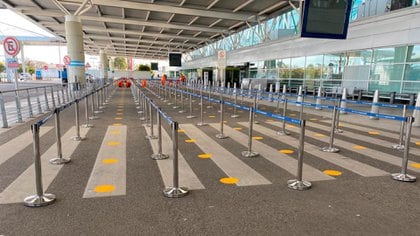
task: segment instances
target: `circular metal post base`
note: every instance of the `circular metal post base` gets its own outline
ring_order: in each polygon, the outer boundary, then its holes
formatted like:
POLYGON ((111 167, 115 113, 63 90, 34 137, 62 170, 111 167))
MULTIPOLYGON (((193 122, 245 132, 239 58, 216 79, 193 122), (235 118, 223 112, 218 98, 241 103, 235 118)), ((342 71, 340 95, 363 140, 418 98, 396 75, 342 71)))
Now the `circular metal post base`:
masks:
POLYGON ((238 115, 231 115, 231 118, 237 118, 241 116, 238 115))
POLYGON ((85 124, 80 127, 85 128, 90 128, 94 126, 91 124, 85 124))
POLYGON ((379 118, 377 117, 369 117, 370 120, 379 120, 379 118))
POLYGON ((290 135, 291 133, 287 131, 278 131, 277 134, 280 135, 290 135))
POLYGON ((212 106, 207 106, 206 108, 210 109, 214 107, 212 106))
POLYGON ((225 139, 229 137, 229 136, 226 135, 222 133, 218 134, 215 136, 215 137, 219 139, 225 139))
POLYGON ((320 107, 315 107, 315 110, 322 110, 322 108, 320 107))
POLYGON ((187 112, 185 110, 181 110, 177 112, 180 113, 182 113, 180 114, 187 112))
POLYGON ((197 117, 196 116, 190 115, 185 118, 190 119, 197 117))
POLYGON ((344 131, 340 129, 335 129, 334 132, 337 133, 343 133, 344 131))
POLYGON ((144 136, 148 139, 158 139, 158 137, 154 135, 153 135, 144 136))
POLYGON ((394 149, 400 150, 404 150, 405 148, 405 146, 403 145, 398 144, 390 146, 394 149))
POLYGON ((416 181, 416 177, 411 175, 399 173, 395 173, 391 174, 392 179, 399 181, 406 182, 414 182, 416 181))
POLYGON ((139 106, 136 106, 136 109, 141 109, 143 107, 139 106))
POLYGON ((24 201, 24 205, 28 207, 37 207, 46 206, 51 204, 55 202, 56 198, 54 194, 51 194, 45 193, 41 196, 37 195, 33 195, 25 198, 24 201))
POLYGON ((145 121, 147 119, 145 117, 141 117, 139 118, 141 121, 145 121))
POLYGON ((103 106, 99 106, 99 109, 105 109, 107 107, 103 106))
POLYGON ((167 103, 168 106, 169 104, 169 106, 174 104, 172 103, 167 103))
POLYGON ((171 108, 176 109, 180 108, 178 107, 180 106, 174 106, 171 108))
POLYGON ((200 122, 196 125, 199 126, 209 126, 207 125, 209 124, 200 122))
POLYGON ((83 139, 79 136, 74 136, 76 137, 72 137, 71 140, 76 141, 82 141, 83 139))
POLYGON ((151 125, 150 124, 146 124, 146 127, 151 127, 151 125))
POLYGON ((88 118, 90 119, 88 120, 95 120, 100 118, 96 116, 92 116, 88 118))
POLYGON ((151 159, 155 160, 159 160, 168 159, 169 157, 169 155, 160 153, 156 153, 158 154, 153 154, 151 155, 151 159))
POLYGON ((340 111, 340 114, 344 115, 348 113, 345 111, 340 111))
POLYGON ((143 112, 145 111, 139 111, 136 113, 141 114, 145 113, 143 112))
POLYGON ((165 102, 165 103, 169 101, 170 100, 164 99, 163 102, 165 102))
POLYGON ((260 124, 260 122, 258 121, 254 121, 254 124, 260 124))
POLYGON ((168 187, 170 188, 166 188, 163 192, 164 196, 170 198, 178 198, 186 196, 189 192, 187 188, 181 187, 176 188, 174 187, 168 187))
POLYGON ((252 151, 242 151, 241 154, 243 157, 247 157, 250 158, 259 156, 259 153, 252 151))
POLYGON ((98 110, 93 112, 96 114, 99 114, 104 112, 102 111, 98 110))
POLYGON ((306 181, 300 181, 295 179, 293 180, 289 180, 287 183, 289 188, 296 190, 302 191, 303 190, 307 190, 311 188, 312 184, 310 182, 306 181))
POLYGON ((68 158, 62 158, 56 157, 58 158, 54 158, 49 161, 51 163, 49 164, 60 165, 65 164, 70 162, 72 160, 68 158))
POLYGON ((320 149, 321 151, 326 152, 332 153, 336 153, 340 151, 340 149, 333 147, 329 148, 331 147, 324 147, 320 149))

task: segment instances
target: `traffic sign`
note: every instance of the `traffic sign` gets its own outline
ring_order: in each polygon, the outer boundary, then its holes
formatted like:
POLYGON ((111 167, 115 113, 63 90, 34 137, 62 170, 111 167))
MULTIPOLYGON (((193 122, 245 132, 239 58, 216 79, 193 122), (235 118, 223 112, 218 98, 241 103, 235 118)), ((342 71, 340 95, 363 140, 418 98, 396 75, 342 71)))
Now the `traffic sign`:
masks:
POLYGON ((46 65, 42 68, 44 68, 44 70, 48 70, 48 66, 46 65))
POLYGON ((6 37, 3 42, 3 45, 5 53, 12 57, 17 55, 20 51, 20 46, 19 41, 14 37, 9 37, 11 36, 7 37, 6 37))
POLYGON ((64 55, 63 61, 65 65, 70 65, 71 61, 71 59, 67 54, 65 57, 64 55))
POLYGON ((218 51, 218 59, 220 60, 221 59, 225 59, 226 57, 226 51, 222 50, 220 51, 218 51))
POLYGON ((88 69, 92 66, 88 63, 86 63, 85 67, 88 69))

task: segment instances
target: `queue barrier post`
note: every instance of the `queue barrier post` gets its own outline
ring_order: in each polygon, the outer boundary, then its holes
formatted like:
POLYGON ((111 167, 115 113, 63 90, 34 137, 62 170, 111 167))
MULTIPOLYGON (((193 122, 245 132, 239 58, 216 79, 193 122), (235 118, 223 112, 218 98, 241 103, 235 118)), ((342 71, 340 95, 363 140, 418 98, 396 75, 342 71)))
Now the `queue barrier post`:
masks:
MULTIPOLYGON (((213 88, 211 84, 212 83, 209 83, 208 90, 208 104, 206 108, 209 109, 213 108, 211 101, 212 92, 212 88, 213 88)), ((214 80, 213 83, 214 85, 214 80)))
POLYGON ((404 155, 402 161, 402 165, 401 172, 399 173, 395 173, 391 174, 392 179, 399 181, 406 182, 415 182, 417 177, 407 174, 407 170, 409 155, 409 149, 412 127, 413 121, 414 123, 414 118, 410 116, 411 117, 407 117, 406 133, 404 155))
POLYGON ((196 125, 199 126, 206 126, 207 124, 203 122, 203 91, 204 90, 200 89, 200 122, 196 125))
MULTIPOLYGON (((189 94, 189 115, 185 118, 190 119, 195 118, 195 117, 192 113, 193 108, 192 107, 192 90, 189 94)), ((188 91, 188 86, 187 88, 187 93, 188 91)))
POLYGON ((39 136, 40 126, 39 124, 32 124, 31 127, 33 138, 34 161, 35 173, 36 194, 29 196, 24 199, 24 205, 28 207, 37 207, 46 206, 51 204, 55 202, 56 198, 54 194, 44 193, 43 189, 42 178, 41 158, 40 151, 40 140, 39 136))
POLYGON ((220 139, 224 139, 228 138, 228 136, 224 134, 223 127, 224 129, 224 107, 223 96, 221 92, 220 95, 220 126, 220 133, 215 136, 216 138, 220 139))
POLYGON ((302 191, 303 190, 307 190, 311 188, 312 184, 308 181, 304 181, 302 178, 303 166, 304 146, 304 139, 305 133, 306 121, 305 120, 301 120, 300 130, 299 141, 298 162, 297 174, 297 178, 292 180, 289 180, 287 183, 289 188, 302 191))
POLYGON ((189 192, 187 188, 179 186, 179 178, 178 157, 178 130, 179 126, 177 122, 172 122, 171 125, 172 134, 173 156, 173 186, 168 188, 164 189, 163 193, 165 197, 172 198, 178 198, 186 196, 189 192))
POLYGON ((0 111, 2 115, 2 121, 3 125, 2 128, 9 128, 7 117, 5 106, 4 99, 2 94, 0 91, 0 111))
MULTIPOLYGON (((375 90, 373 100, 371 109, 371 113, 374 113, 379 114, 379 106, 377 104, 379 101, 379 91, 377 90, 375 90)), ((380 119, 376 116, 370 116, 369 119, 373 120, 377 120, 380 119)))
POLYGON ((93 112, 96 114, 102 113, 104 112, 99 109, 101 109, 100 104, 100 90, 95 90, 96 100, 95 109, 97 109, 93 112))
POLYGON ((286 99, 287 88, 286 84, 284 84, 282 90, 282 98, 281 102, 285 101, 286 99))
MULTIPOLYGON (((238 84, 234 83, 234 103, 237 104, 238 104, 237 95, 238 97, 237 85, 238 84)), ((240 116, 237 114, 237 110, 236 106, 234 106, 233 111, 233 115, 231 115, 231 118, 237 118, 240 116)))
POLYGON ((337 116, 337 110, 336 106, 334 106, 332 114, 332 118, 330 134, 329 145, 328 147, 324 147, 320 149, 321 151, 326 152, 332 153, 336 153, 340 151, 338 148, 334 147, 335 124, 336 124, 335 120, 337 116))
POLYGON ((302 90, 303 90, 302 86, 299 86, 297 100, 296 106, 302 106, 301 102, 302 102, 303 95, 302 94, 302 90))
POLYGON ((321 98, 322 94, 322 87, 320 87, 322 86, 318 87, 318 90, 316 100, 316 104, 315 109, 318 110, 322 110, 322 102, 321 98))
MULTIPOLYGON (((287 120, 283 119, 282 126, 282 130, 277 132, 278 135, 290 135, 290 131, 289 133, 286 129, 286 121, 287 120)), ((285 99, 283 105, 283 112, 282 116, 285 118, 287 114, 287 107, 288 101, 289 100, 285 99)))
POLYGON ((16 106, 17 118, 17 120, 18 118, 17 123, 23 123, 22 115, 21 110, 21 104, 19 96, 19 93, 16 89, 15 92, 15 100, 16 106))
MULTIPOLYGON (((400 130, 399 139, 399 143, 391 146, 393 149, 402 150, 405 148, 404 143, 403 145, 404 140, 404 136, 405 124, 406 123, 405 121, 401 121, 400 130)), ((406 117, 406 113, 407 105, 405 105, 403 106, 402 117, 406 117)))
POLYGON ((178 94, 177 95, 177 90, 178 90, 176 85, 175 84, 174 93, 175 96, 173 109, 178 109, 179 108, 177 100, 178 94))
POLYGON ((47 89, 48 88, 44 87, 44 97, 46 108, 43 110, 48 111, 50 111, 48 98, 47 93, 47 89))
POLYGON ((81 126, 84 128, 89 128, 94 126, 91 124, 89 124, 89 119, 90 121, 89 114, 89 108, 88 110, 89 106, 88 97, 90 95, 85 95, 85 99, 84 97, 85 103, 85 124, 81 126))
POLYGON ((77 98, 75 101, 75 114, 76 136, 75 136, 71 139, 74 141, 82 141, 82 139, 80 135, 80 131, 79 116, 79 101, 77 98))
POLYGON ((27 95, 27 101, 28 107, 29 117, 32 118, 34 117, 32 107, 30 96, 29 89, 26 89, 27 95))
POLYGON ((95 101, 94 97, 95 93, 93 91, 90 95, 91 99, 91 117, 89 117, 90 120, 94 120, 100 118, 96 116, 95 115, 95 101))
POLYGON ((241 152, 242 157, 246 157, 250 158, 259 156, 259 153, 252 151, 252 145, 253 131, 253 127, 254 121, 253 123, 254 115, 254 110, 251 106, 249 109, 249 122, 248 139, 248 150, 246 151, 241 152))
POLYGON ((158 138, 158 153, 153 154, 151 155, 151 159, 156 160, 161 160, 169 158, 169 155, 165 154, 162 153, 162 130, 161 117, 160 112, 161 114, 161 109, 159 108, 156 109, 157 113, 157 120, 158 138))
POLYGON ((146 105, 147 105, 146 97, 145 94, 142 93, 142 98, 141 105, 142 109, 140 112, 139 110, 139 114, 143 115, 140 118, 141 121, 146 121, 147 109, 146 105))
POLYGON ((153 101, 151 99, 149 102, 149 116, 150 118, 148 127, 150 127, 151 131, 150 135, 145 138, 152 139, 157 139, 159 138, 155 135, 154 134, 154 127, 153 112, 152 105, 153 101))
POLYGON ((185 113, 187 111, 185 111, 184 96, 184 91, 181 91, 180 100, 181 98, 181 110, 177 112, 181 113, 185 113))
POLYGON ((37 110, 38 110, 37 114, 43 114, 42 109, 41 103, 40 100, 38 88, 36 88, 36 92, 37 96, 36 94, 37 104, 37 110))
MULTIPOLYGON (((343 133, 343 130, 340 129, 340 115, 342 110, 341 109, 339 113, 337 110, 337 112, 334 125, 334 132, 337 133, 343 133)), ((342 99, 339 99, 338 103, 338 107, 342 108, 342 103, 343 103, 342 99)))
MULTIPOLYGON (((346 109, 347 108, 347 104, 346 99, 347 101, 347 89, 345 88, 343 88, 342 97, 341 99, 340 108, 346 109)), ((338 113, 343 114, 347 114, 346 110, 340 110, 340 112, 338 113)))
POLYGON ((52 108, 55 108, 56 106, 54 94, 53 87, 50 87, 51 95, 52 104, 52 108))
POLYGON ((413 113, 414 120, 413 125, 415 127, 419 127, 420 125, 420 92, 418 92, 416 99, 415 107, 413 113))
POLYGON ((56 165, 60 165, 65 164, 71 161, 70 158, 63 158, 62 151, 61 135, 60 118, 60 109, 58 108, 56 108, 54 112, 55 116, 55 127, 57 143, 57 157, 50 160, 49 162, 52 164, 56 165))

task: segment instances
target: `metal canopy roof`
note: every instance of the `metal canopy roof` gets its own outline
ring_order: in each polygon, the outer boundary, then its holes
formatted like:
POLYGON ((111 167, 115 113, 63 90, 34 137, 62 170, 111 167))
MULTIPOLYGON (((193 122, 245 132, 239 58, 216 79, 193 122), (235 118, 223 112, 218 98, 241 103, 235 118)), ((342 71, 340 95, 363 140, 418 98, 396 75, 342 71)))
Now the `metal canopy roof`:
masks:
POLYGON ((188 52, 196 49, 247 26, 246 22, 253 24, 266 19, 277 12, 289 7, 289 1, 269 0, 127 0, 122 1, 112 0, 0 0, 7 8, 24 15, 52 33, 65 39, 64 22, 65 12, 73 14, 78 10, 82 12, 81 16, 84 34, 85 51, 90 54, 98 54, 100 49, 105 49, 109 55, 128 56, 142 58, 166 58, 168 52, 188 52), (83 3, 87 3, 84 8, 79 8, 83 3))

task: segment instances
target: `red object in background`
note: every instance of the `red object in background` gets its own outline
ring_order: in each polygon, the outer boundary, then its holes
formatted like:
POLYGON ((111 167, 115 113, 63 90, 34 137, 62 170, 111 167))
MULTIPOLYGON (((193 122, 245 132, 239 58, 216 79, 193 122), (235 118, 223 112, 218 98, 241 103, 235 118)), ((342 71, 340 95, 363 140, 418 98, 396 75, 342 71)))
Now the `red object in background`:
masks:
POLYGON ((147 85, 147 81, 143 79, 141 85, 144 89, 147 85))
POLYGON ((124 81, 120 80, 118 82, 118 87, 121 87, 119 88, 123 87, 123 82, 124 81))
POLYGON ((126 87, 129 88, 131 87, 131 83, 128 79, 126 82, 126 87))
POLYGON ((48 70, 48 66, 46 65, 42 68, 44 68, 44 70, 48 70))

